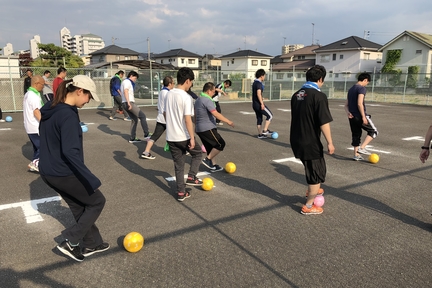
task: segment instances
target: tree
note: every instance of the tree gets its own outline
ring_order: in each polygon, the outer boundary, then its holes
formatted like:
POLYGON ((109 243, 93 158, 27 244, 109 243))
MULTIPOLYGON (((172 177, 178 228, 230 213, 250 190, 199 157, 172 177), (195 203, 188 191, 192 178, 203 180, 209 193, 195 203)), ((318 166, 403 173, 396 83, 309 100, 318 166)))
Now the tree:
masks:
POLYGON ((78 56, 73 54, 69 51, 64 48, 57 46, 52 43, 47 44, 38 44, 38 47, 42 52, 39 57, 34 62, 33 60, 32 66, 47 67, 54 67, 65 66, 71 68, 79 68, 85 65, 82 59, 78 56))

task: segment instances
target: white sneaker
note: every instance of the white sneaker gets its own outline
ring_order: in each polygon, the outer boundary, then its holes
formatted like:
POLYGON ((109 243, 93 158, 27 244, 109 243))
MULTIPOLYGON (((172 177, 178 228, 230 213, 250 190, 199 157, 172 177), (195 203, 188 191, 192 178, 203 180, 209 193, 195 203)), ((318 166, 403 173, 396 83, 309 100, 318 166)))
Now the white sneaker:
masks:
POLYGON ((365 149, 359 148, 358 149, 358 153, 366 155, 370 155, 371 153, 365 149))
POLYGON ((4 119, 0 119, 0 122, 5 122, 5 120, 4 119))

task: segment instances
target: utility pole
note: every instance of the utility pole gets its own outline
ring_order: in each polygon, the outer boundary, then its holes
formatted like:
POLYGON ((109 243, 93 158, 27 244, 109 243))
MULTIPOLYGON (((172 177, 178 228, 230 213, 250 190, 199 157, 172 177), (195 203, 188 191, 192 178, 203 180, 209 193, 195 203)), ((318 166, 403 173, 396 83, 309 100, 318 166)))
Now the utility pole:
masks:
POLYGON ((112 37, 111 41, 112 39, 112 42, 113 46, 115 44, 115 40, 118 40, 118 38, 112 37))
POLYGON ((312 23, 312 45, 314 45, 314 25, 316 24, 312 23))
POLYGON ((148 47, 148 55, 150 78, 150 90, 152 102, 153 105, 153 85, 152 70, 152 66, 150 54, 150 41, 149 37, 147 37, 148 47))

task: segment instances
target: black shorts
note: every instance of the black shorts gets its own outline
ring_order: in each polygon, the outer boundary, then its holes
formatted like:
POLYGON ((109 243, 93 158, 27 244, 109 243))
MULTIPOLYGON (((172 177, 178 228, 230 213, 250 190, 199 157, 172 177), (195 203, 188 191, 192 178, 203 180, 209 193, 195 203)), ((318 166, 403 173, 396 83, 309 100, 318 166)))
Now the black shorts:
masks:
POLYGON ((316 184, 323 183, 325 182, 326 172, 326 164, 324 158, 319 158, 321 159, 305 160, 301 160, 303 164, 305 169, 305 173, 307 184, 315 185, 316 184))
POLYGON ((204 147, 206 148, 207 154, 208 155, 211 151, 214 148, 218 150, 223 151, 226 144, 224 140, 217 131, 217 129, 215 128, 210 130, 202 132, 197 132, 198 135, 203 143, 204 147))
POLYGON ((154 132, 150 138, 149 140, 155 142, 158 140, 166 129, 166 124, 165 124, 158 122, 157 121, 156 126, 154 132))

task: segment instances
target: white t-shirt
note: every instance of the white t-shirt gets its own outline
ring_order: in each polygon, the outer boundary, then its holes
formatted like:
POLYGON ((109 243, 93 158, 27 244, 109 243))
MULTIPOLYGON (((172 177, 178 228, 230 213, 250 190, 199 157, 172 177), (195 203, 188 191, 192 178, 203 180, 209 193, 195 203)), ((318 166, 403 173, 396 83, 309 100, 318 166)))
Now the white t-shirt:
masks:
POLYGON ((160 123, 165 124, 165 118, 163 114, 163 112, 165 108, 165 100, 166 96, 169 91, 169 89, 164 87, 159 93, 158 100, 158 114, 155 121, 160 123))
POLYGON ((127 89, 128 89, 129 102, 134 102, 134 92, 132 83, 132 79, 131 81, 128 77, 128 79, 123 80, 121 86, 121 93, 122 101, 123 103, 127 102, 127 101, 124 95, 124 90, 127 89))
POLYGON ((193 100, 191 96, 185 91, 181 89, 175 88, 166 94, 165 104, 163 112, 167 113, 166 114, 166 141, 177 142, 189 140, 190 136, 187 130, 184 116, 187 115, 194 116, 193 104, 193 100))
POLYGON ((23 106, 24 126, 27 134, 39 134, 39 122, 35 116, 34 115, 34 110, 39 109, 42 107, 41 99, 39 95, 38 95, 34 92, 30 90, 28 90, 28 92, 24 95, 23 106))

